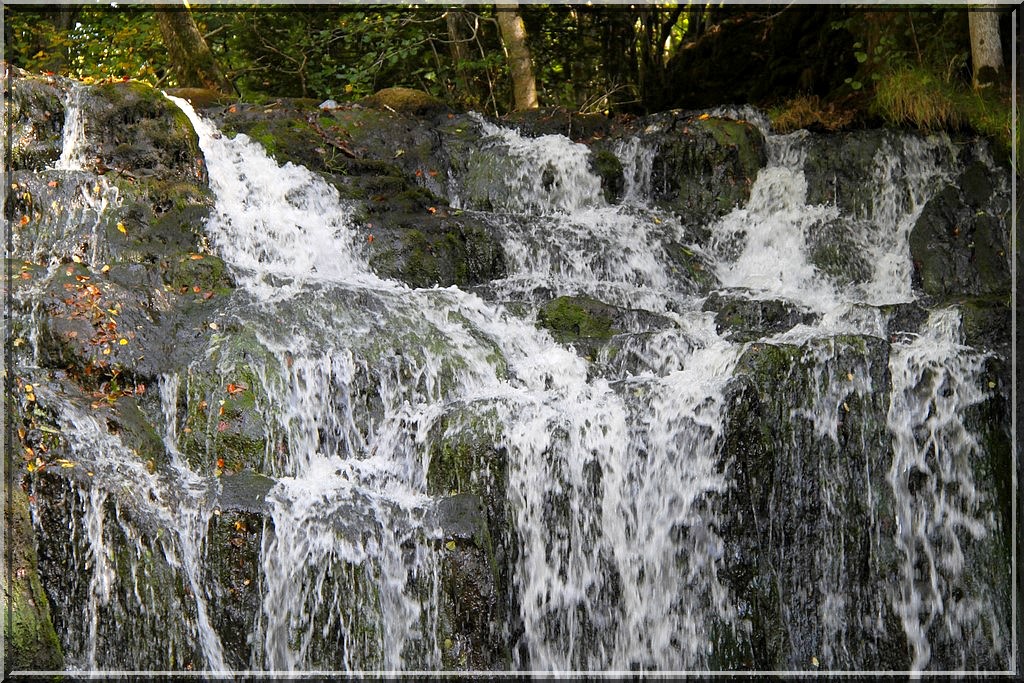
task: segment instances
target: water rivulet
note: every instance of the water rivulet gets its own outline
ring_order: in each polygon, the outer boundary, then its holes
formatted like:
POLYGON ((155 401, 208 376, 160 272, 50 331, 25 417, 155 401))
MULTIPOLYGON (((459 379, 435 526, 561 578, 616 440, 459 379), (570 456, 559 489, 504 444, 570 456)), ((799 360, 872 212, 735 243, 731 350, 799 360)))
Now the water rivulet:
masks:
MULTIPOLYGON (((6 200, 24 284, 17 287, 17 413, 42 582, 68 670, 499 670, 1004 670, 1011 665, 1009 391, 1003 315, 1009 290, 977 257, 947 269, 928 234, 959 211, 973 219, 970 249, 992 248, 998 268, 1008 269, 1008 175, 980 143, 882 131, 826 136, 772 134, 754 111, 660 114, 589 147, 557 134, 531 135, 471 115, 436 134, 445 172, 415 173, 438 197, 431 209, 478 222, 500 239, 503 271, 472 287, 414 287, 375 271, 370 254, 383 240, 358 199, 338 194, 345 184, 275 158, 246 134, 227 135, 180 99, 148 108, 196 135, 149 176, 129 165, 113 180, 97 177, 80 149, 103 150, 88 126, 66 124, 48 165, 24 166, 6 200), (185 241, 167 257, 172 216, 182 211, 185 241), (62 206, 43 202, 68 186, 62 206)), ((105 107, 74 89, 64 121, 74 122, 73 107, 105 107)))

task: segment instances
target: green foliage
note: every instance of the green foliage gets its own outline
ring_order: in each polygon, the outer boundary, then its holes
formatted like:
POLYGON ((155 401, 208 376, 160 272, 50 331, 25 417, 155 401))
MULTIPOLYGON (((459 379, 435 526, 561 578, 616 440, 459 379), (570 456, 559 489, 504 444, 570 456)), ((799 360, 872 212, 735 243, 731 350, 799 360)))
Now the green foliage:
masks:
MULTIPOLYGON (((451 103, 463 97, 473 100, 472 94, 461 92, 456 85, 456 66, 449 55, 443 9, 411 11, 402 7, 365 10, 352 6, 308 10, 255 8, 243 13, 196 11, 197 19, 202 18, 218 33, 211 41, 211 48, 223 56, 224 64, 244 96, 263 94, 343 100, 364 97, 384 87, 401 86, 422 89, 451 103)), ((459 67, 464 73, 492 72, 504 58, 492 45, 480 51, 480 58, 462 62, 459 67)))
POLYGON ((1011 146, 1010 100, 998 91, 976 92, 971 87, 969 38, 967 18, 963 8, 943 8, 855 13, 835 26, 851 31, 858 39, 854 44, 854 57, 859 66, 856 75, 846 79, 847 86, 854 91, 864 88, 871 95, 870 110, 891 124, 913 126, 926 131, 966 129, 991 137, 1007 154, 1011 146))
POLYGON ((875 109, 890 122, 900 125, 911 124, 926 131, 958 128, 963 124, 962 112, 957 105, 955 94, 951 86, 925 69, 905 67, 880 77, 875 90, 875 109))
POLYGON ((846 84, 853 90, 859 90, 869 84, 875 84, 890 74, 912 68, 924 68, 943 77, 946 82, 969 79, 968 65, 970 44, 965 13, 962 8, 943 8, 893 11, 854 12, 847 18, 834 24, 832 28, 849 30, 857 39, 853 46, 853 56, 858 66, 857 73, 846 79, 846 84))
MULTIPOLYGON (((511 81, 492 6, 340 5, 298 7, 251 4, 226 7, 196 6, 191 13, 225 73, 247 101, 286 96, 354 101, 387 87, 402 86, 426 91, 449 105, 500 114, 512 107, 511 81)), ((689 3, 635 7, 568 5, 553 6, 521 5, 519 11, 525 22, 542 106, 587 112, 640 112, 652 102, 674 102, 669 65, 718 24, 723 30, 732 20, 753 17, 770 31, 774 10, 761 16, 750 10, 689 3)), ((858 91, 867 103, 880 86, 878 110, 890 120, 919 120, 929 127, 963 124, 993 135, 1004 135, 1003 106, 985 97, 973 102, 956 95, 969 83, 969 36, 963 7, 918 7, 912 9, 851 11, 825 31, 844 30, 854 37, 848 64, 856 70, 832 98, 858 91), (951 97, 968 110, 959 115, 947 105, 951 97)), ((143 7, 5 5, 5 58, 29 71, 54 72, 88 81, 134 79, 162 87, 176 86, 154 11, 143 7)), ((815 108, 827 112, 828 101, 815 108)))
POLYGON ((888 122, 897 125, 910 125, 926 131, 958 129, 968 129, 993 139, 1005 153, 1009 154, 1012 145, 1010 104, 996 92, 988 91, 976 92, 963 83, 950 82, 926 68, 912 68, 908 67, 884 75, 876 84, 873 110, 888 122))
POLYGON ((59 73, 87 81, 107 79, 137 79, 155 84, 159 82, 166 58, 153 12, 134 9, 91 8, 87 7, 43 11, 18 7, 5 7, 5 56, 12 62, 31 71, 59 73))

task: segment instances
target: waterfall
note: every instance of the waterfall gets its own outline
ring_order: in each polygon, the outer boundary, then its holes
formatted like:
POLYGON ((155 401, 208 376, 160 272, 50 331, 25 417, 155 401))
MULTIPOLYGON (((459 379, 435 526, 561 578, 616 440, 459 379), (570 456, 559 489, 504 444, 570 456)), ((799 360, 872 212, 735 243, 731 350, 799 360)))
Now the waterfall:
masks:
MULTIPOLYGON (((1002 632, 1000 618, 1003 607, 987 587, 969 588, 972 545, 998 532, 996 517, 976 482, 975 472, 984 449, 968 423, 969 409, 989 396, 990 388, 982 385, 984 355, 962 345, 959 317, 954 309, 933 312, 921 336, 896 346, 890 360, 893 389, 887 420, 893 437, 894 456, 888 478, 897 502, 897 545, 903 555, 899 581, 892 598, 910 643, 915 671, 925 668, 932 656, 932 642, 960 642, 967 653, 979 648, 1000 653, 1009 634, 1002 632)), ((968 667, 966 653, 952 668, 968 667)))
MULTIPOLYGON (((59 464, 87 479, 89 488, 78 492, 82 513, 84 538, 74 541, 65 579, 71 581, 88 580, 86 604, 68 606, 82 611, 74 628, 85 625, 85 641, 79 653, 70 652, 73 668, 84 670, 108 669, 113 661, 132 666, 124 656, 143 658, 155 649, 166 648, 177 662, 189 661, 187 651, 196 647, 203 660, 192 664, 213 673, 227 671, 222 644, 210 621, 209 595, 202 566, 206 531, 212 511, 209 484, 186 469, 174 468, 169 476, 150 472, 87 408, 65 400, 59 407, 62 431, 75 436, 70 457, 59 464), (166 560, 169 572, 158 577, 150 560, 156 552, 166 560), (130 618, 141 631, 136 634, 121 631, 120 619, 130 618), (184 623, 161 623, 164 613, 185 616, 184 623), (148 632, 151 642, 137 640, 135 636, 148 632), (162 530, 155 539, 148 535, 153 526, 162 530), (151 591, 159 586, 167 592, 158 596, 151 591), (118 653, 117 645, 127 650, 118 653), (117 492, 116 502, 110 492, 117 492)), ((43 521, 36 518, 41 533, 49 533, 43 521)))
POLYGON ((84 117, 82 109, 82 95, 85 87, 75 81, 69 88, 65 98, 64 129, 62 140, 62 147, 60 157, 54 166, 55 170, 72 171, 79 171, 84 170, 86 142, 84 117))
MULTIPOLYGON (((854 670, 884 662, 904 645, 909 669, 982 667, 1007 655, 1006 606, 986 579, 969 577, 985 545, 1002 532, 989 491, 975 472, 984 449, 968 414, 993 394, 983 379, 990 356, 965 345, 955 308, 936 309, 917 335, 887 338, 888 305, 913 301, 908 234, 938 183, 952 176, 948 146, 933 138, 884 145, 876 155, 871 203, 852 211, 839 200, 809 202, 808 134, 767 135, 768 159, 743 202, 709 223, 703 243, 679 217, 651 202, 651 169, 659 149, 635 136, 615 148, 624 170, 625 199, 610 203, 590 165, 591 149, 555 134, 533 138, 475 117, 482 136, 451 180, 451 206, 489 213, 500 227, 509 273, 478 294, 452 287, 416 289, 374 274, 358 237, 355 208, 321 177, 298 165, 278 163, 246 135, 226 136, 183 101, 172 97, 197 132, 216 203, 204 229, 237 282, 202 360, 159 377, 159 452, 137 454, 79 399, 59 402, 60 423, 73 440, 71 576, 62 578, 68 657, 74 670, 143 668, 153 661, 227 677, 233 667, 276 672, 434 670, 455 665, 461 642, 449 612, 482 610, 481 602, 454 606, 453 568, 484 536, 505 554, 472 555, 495 586, 503 580, 505 622, 487 624, 488 636, 504 644, 490 665, 535 671, 704 672, 726 665, 854 670), (231 652, 218 615, 237 606, 217 585, 211 541, 229 482, 211 440, 188 435, 183 419, 205 402, 204 381, 252 391, 251 417, 266 445, 254 458, 269 487, 254 515, 259 522, 247 653, 231 652), (707 304, 712 297, 677 267, 680 248, 705 260, 715 294, 745 306, 789 306, 803 321, 779 332, 736 341, 707 304), (543 306, 556 297, 591 297, 616 312, 609 343, 588 359, 539 324, 543 306), (472 440, 495 458, 452 485, 435 482, 438 463, 472 440), (826 268, 819 252, 833 235, 865 261, 826 268), (466 532, 444 512, 476 496, 484 522, 466 532), (494 506, 507 512, 507 530, 490 525, 494 506), (757 631, 766 614, 781 621, 769 635, 757 631)), ((84 145, 78 88, 69 93, 62 170, 72 169, 84 145)), ((212 406, 204 406, 209 433, 228 426, 212 406)))

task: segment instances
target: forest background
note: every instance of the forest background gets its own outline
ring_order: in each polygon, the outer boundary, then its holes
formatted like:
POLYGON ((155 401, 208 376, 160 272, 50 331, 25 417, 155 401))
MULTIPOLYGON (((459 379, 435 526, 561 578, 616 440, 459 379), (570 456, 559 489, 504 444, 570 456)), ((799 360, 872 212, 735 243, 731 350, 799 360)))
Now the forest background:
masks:
POLYGON ((220 5, 127 4, 67 5, 4 5, 4 59, 29 71, 59 74, 90 82, 137 79, 161 88, 200 87, 251 102, 286 96, 352 102, 387 87, 402 86, 425 91, 452 108, 477 110, 493 115, 541 107, 618 116, 728 104, 752 104, 766 110, 777 131, 801 128, 832 130, 885 124, 923 129, 975 132, 993 139, 1007 153, 1012 146, 1012 55, 1020 49, 1014 4, 968 9, 966 5, 808 5, 799 3, 751 5, 688 2, 675 4, 323 5, 224 4, 220 5))

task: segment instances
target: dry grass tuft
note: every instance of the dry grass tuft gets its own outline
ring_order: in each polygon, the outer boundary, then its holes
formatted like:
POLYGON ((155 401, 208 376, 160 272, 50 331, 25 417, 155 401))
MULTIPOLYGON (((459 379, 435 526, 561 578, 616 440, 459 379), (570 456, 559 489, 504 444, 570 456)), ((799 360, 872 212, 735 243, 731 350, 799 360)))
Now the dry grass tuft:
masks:
POLYGON ((879 114, 889 122, 898 125, 911 125, 924 131, 953 130, 961 128, 965 123, 963 109, 949 85, 929 72, 921 69, 903 69, 883 77, 877 84, 875 90, 875 106, 879 114))
POLYGON ((849 109, 839 109, 833 102, 823 106, 818 96, 800 95, 786 102, 781 109, 771 114, 771 122, 773 130, 780 133, 786 133, 801 129, 832 131, 844 129, 852 123, 856 113, 849 109))

